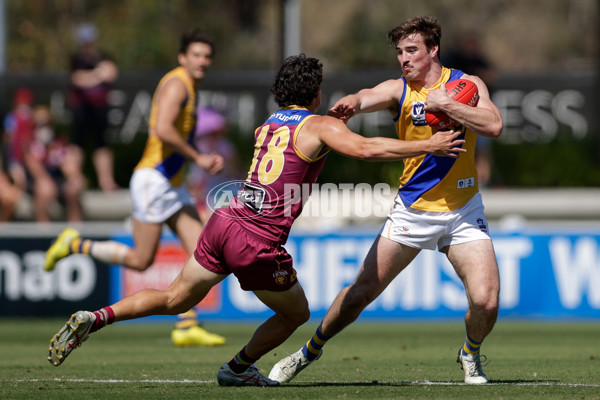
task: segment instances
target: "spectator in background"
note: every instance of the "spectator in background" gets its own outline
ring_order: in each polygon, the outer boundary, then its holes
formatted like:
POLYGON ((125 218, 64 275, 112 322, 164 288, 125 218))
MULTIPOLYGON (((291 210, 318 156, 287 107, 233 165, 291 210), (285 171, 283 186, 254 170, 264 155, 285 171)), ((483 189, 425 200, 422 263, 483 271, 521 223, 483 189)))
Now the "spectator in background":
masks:
POLYGON ((96 172, 99 187, 104 191, 116 190, 118 186, 114 180, 113 169, 113 154, 106 142, 106 133, 108 125, 108 94, 112 84, 118 76, 118 69, 116 63, 97 47, 96 41, 98 33, 95 27, 90 24, 81 24, 77 30, 76 35, 78 46, 76 53, 72 57, 70 65, 71 76, 70 74, 71 87, 69 97, 69 101, 73 114, 73 141, 84 153, 88 139, 92 142, 93 150, 93 162, 96 172))
POLYGON ((17 204, 21 197, 22 191, 12 182, 5 169, 4 157, 4 147, 0 139, 0 214, 0 222, 9 222, 13 217, 17 204))
POLYGON ((194 144, 199 153, 208 154, 215 152, 224 158, 224 168, 218 175, 210 174, 204 169, 195 164, 190 164, 187 174, 187 183, 190 189, 191 194, 195 198, 197 207, 201 219, 205 224, 210 217, 212 211, 207 203, 207 196, 211 189, 221 183, 231 180, 238 179, 242 176, 239 167, 236 149, 232 142, 225 137, 227 128, 227 122, 225 117, 213 109, 208 107, 199 107, 197 111, 197 121, 194 134, 194 144))
POLYGON ((81 161, 78 151, 64 138, 56 135, 52 122, 52 118, 49 108, 45 106, 37 106, 33 111, 34 129, 33 139, 30 143, 24 157, 28 175, 32 181, 36 218, 38 222, 49 222, 51 218, 49 211, 49 205, 61 196, 64 202, 67 219, 71 222, 79 222, 83 220, 83 213, 80 198, 85 186, 85 180, 81 168, 81 161))
POLYGON ((450 49, 446 55, 442 57, 445 65, 452 65, 454 68, 459 69, 468 74, 479 76, 488 87, 491 93, 494 89, 497 78, 496 72, 491 63, 487 58, 481 49, 481 45, 478 34, 474 32, 463 33, 457 47, 450 49))
MULTIPOLYGON (((451 65, 455 68, 461 70, 467 74, 479 76, 487 86, 491 96, 495 88, 497 77, 496 71, 481 49, 481 45, 478 34, 474 32, 466 32, 462 36, 458 43, 458 47, 452 49, 442 57, 444 65, 451 65)), ((478 185, 483 188, 488 186, 491 180, 493 160, 493 154, 491 150, 492 140, 485 137, 479 136, 477 142, 475 156, 476 167, 478 174, 478 185)))
POLYGON ((22 192, 28 191, 33 198, 35 217, 38 222, 49 222, 51 218, 49 204, 57 200, 62 192, 68 220, 74 222, 83 220, 83 214, 79 199, 86 182, 81 171, 81 160, 77 157, 79 153, 72 148, 64 138, 57 138, 54 131, 50 110, 45 106, 33 107, 34 98, 31 89, 20 88, 15 91, 13 98, 14 108, 6 117, 4 123, 4 138, 6 146, 6 156, 8 167, 8 175, 0 173, 0 203, 2 207, 0 214, 0 220, 5 221, 11 218, 22 192))
POLYGON ((24 191, 27 189, 27 176, 24 157, 25 151, 33 139, 34 122, 33 121, 33 109, 32 107, 34 99, 33 92, 27 88, 18 88, 13 95, 13 108, 7 115, 4 120, 4 136, 7 167, 9 176, 19 190, 24 191))

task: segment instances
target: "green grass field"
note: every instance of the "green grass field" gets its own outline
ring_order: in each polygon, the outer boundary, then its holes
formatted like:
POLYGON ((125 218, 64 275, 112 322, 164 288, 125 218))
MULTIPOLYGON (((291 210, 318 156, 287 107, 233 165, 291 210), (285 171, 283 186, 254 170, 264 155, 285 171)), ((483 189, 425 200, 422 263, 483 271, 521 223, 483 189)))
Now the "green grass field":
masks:
MULTIPOLYGON (((485 370, 491 381, 490 385, 474 387, 462 384, 463 374, 455 360, 465 330, 461 323, 355 323, 328 343, 322 358, 304 371, 289 384, 271 388, 221 388, 216 382, 216 373, 221 364, 228 361, 248 340, 256 325, 250 323, 208 324, 207 328, 228 338, 226 345, 218 347, 175 348, 169 340, 170 324, 118 323, 94 334, 59 367, 52 367, 46 359, 49 338, 64 324, 63 320, 0 319, 0 398, 5 399, 203 399, 394 399, 399 398, 434 399, 600 399, 600 323, 533 323, 500 321, 484 344, 482 353, 487 355, 490 361, 485 370)), ((265 375, 284 354, 296 351, 313 332, 317 322, 310 322, 300 329, 285 343, 258 361, 257 365, 265 375)))

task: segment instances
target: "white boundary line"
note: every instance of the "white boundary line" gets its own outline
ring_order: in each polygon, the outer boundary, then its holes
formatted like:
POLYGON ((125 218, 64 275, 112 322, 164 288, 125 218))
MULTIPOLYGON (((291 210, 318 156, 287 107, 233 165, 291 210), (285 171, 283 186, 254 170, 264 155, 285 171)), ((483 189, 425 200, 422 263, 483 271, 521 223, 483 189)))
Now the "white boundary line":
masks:
POLYGON ((190 380, 186 379, 180 380, 173 380, 167 379, 163 380, 157 379, 142 379, 138 380, 120 379, 68 379, 55 378, 51 379, 21 379, 7 380, 3 382, 64 382, 87 383, 173 383, 177 384, 184 383, 213 383, 217 380, 190 380))
MULTIPOLYGON (((600 389, 600 384, 571 383, 563 382, 542 381, 536 382, 493 382, 493 381, 479 386, 555 386, 578 387, 599 387, 600 389)), ((403 382, 403 383, 416 385, 431 386, 475 386, 477 385, 472 385, 461 382, 436 382, 424 381, 420 382, 414 381, 416 382, 403 382)))
MULTIPOLYGON (((200 384, 215 383, 215 380, 197 380, 185 379, 179 380, 163 379, 142 379, 138 380, 132 379, 69 379, 54 378, 50 379, 26 379, 0 380, 0 382, 60 382, 103 383, 172 383, 176 384, 195 383, 200 384)), ((595 387, 600 388, 600 384, 574 383, 543 381, 537 382, 490 382, 482 386, 553 386, 576 387, 595 387)), ((373 386, 380 385, 395 385, 399 386, 404 385, 439 386, 474 386, 468 385, 462 382, 443 382, 421 381, 413 381, 411 382, 372 382, 373 386)), ((358 382, 312 382, 316 384, 347 384, 351 385, 358 382)), ((300 381, 297 383, 311 383, 304 381, 300 381)), ((368 382, 361 382, 361 384, 368 384, 368 382)))

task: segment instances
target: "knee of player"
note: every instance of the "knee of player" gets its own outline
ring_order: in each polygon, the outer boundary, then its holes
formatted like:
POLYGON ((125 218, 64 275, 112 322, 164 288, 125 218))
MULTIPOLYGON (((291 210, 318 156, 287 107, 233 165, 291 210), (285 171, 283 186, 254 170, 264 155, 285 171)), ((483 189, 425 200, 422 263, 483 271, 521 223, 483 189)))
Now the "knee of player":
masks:
POLYGON ((294 328, 294 329, 308 321, 310 318, 310 310, 307 303, 306 304, 298 305, 292 312, 288 312, 284 314, 280 314, 286 322, 289 325, 294 328))
POLYGON ((300 314, 298 315, 297 322, 298 326, 303 324, 309 320, 310 318, 311 312, 310 314, 310 310, 307 306, 302 309, 300 314))
POLYGON ((484 313, 489 314, 497 314, 499 307, 499 301, 498 297, 492 293, 488 293, 487 295, 478 297, 478 298, 473 300, 474 306, 484 313))

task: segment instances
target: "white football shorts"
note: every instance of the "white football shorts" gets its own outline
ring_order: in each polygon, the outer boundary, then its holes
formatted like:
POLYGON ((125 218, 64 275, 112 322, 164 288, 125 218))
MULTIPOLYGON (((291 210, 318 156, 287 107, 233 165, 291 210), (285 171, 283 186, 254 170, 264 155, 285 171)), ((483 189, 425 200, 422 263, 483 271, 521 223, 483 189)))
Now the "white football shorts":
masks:
POLYGON ((433 250, 437 247, 440 252, 444 247, 484 239, 491 240, 489 233, 488 224, 485 217, 481 195, 477 193, 469 202, 459 209, 451 212, 429 212, 413 209, 405 206, 398 194, 395 199, 394 205, 379 235, 386 238, 413 248, 433 250))
POLYGON ((133 210, 132 215, 136 220, 147 223, 162 223, 177 212, 185 205, 190 205, 194 206, 195 203, 185 185, 178 187, 173 187, 168 179, 160 172, 152 168, 143 168, 134 171, 130 180, 130 193, 133 210))

